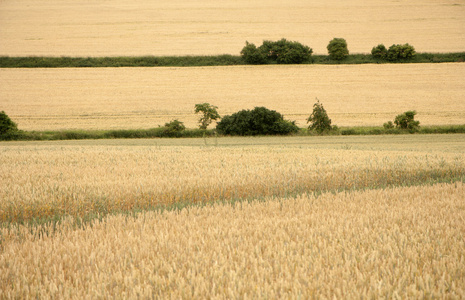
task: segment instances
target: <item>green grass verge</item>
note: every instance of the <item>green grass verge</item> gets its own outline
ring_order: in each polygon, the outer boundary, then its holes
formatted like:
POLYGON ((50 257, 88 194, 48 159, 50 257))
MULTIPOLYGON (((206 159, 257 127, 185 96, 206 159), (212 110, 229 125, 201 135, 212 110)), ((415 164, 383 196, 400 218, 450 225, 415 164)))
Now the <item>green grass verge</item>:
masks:
MULTIPOLYGON (((119 57, 42 57, 38 56, 28 57, 18 57, 0 56, 0 68, 70 68, 93 67, 157 67, 172 66, 177 67, 200 66, 216 66, 247 65, 240 55, 218 55, 216 56, 165 56, 119 57)), ((465 52, 458 52, 456 53, 417 53, 414 58, 401 60, 394 62, 375 58, 370 54, 352 54, 340 61, 330 59, 328 55, 313 55, 307 64, 371 64, 394 63, 432 63, 461 62, 465 62, 465 52)))
POLYGON ((179 132, 171 132, 162 127, 147 129, 119 130, 75 130, 53 131, 21 131, 9 132, 0 136, 0 140, 32 141, 53 140, 69 140, 92 139, 123 139, 146 138, 182 138, 205 137, 214 136, 215 132, 212 130, 189 129, 179 132))
MULTIPOLYGON (((0 141, 31 141, 54 140, 71 140, 94 139, 124 139, 147 138, 200 138, 218 136, 214 129, 203 130, 199 129, 187 129, 180 132, 169 132, 163 127, 148 129, 118 130, 96 130, 92 131, 78 130, 52 131, 21 131, 9 132, 0 136, 0 141)), ((413 134, 444 134, 465 133, 465 124, 463 125, 429 126, 423 126, 417 131, 412 131, 394 128, 392 129, 386 129, 383 127, 342 127, 332 131, 328 132, 319 133, 305 129, 301 129, 297 135, 302 136, 331 135, 360 135, 413 134)))

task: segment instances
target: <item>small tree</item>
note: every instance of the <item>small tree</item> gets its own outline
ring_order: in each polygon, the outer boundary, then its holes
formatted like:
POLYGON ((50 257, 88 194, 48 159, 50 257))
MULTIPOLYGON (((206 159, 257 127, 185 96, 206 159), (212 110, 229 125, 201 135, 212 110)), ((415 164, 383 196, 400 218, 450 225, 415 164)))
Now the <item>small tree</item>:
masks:
POLYGON ((181 132, 185 130, 186 128, 183 123, 183 122, 180 121, 175 119, 175 120, 165 124, 163 128, 163 134, 166 136, 173 137, 177 137, 181 135, 181 132))
POLYGON ((203 103, 201 104, 196 104, 195 107, 195 113, 202 113, 202 115, 199 120, 200 125, 199 128, 205 130, 212 122, 214 120, 221 118, 217 111, 217 106, 210 105, 209 103, 203 103))
POLYGON ((240 53, 243 59, 249 64, 262 64, 266 63, 267 56, 258 48, 252 43, 248 43, 250 42, 246 41, 246 45, 242 50, 240 53))
POLYGON ((16 123, 11 120, 7 114, 3 111, 1 111, 0 114, 0 136, 13 132, 18 130, 17 125, 16 123))
POLYGON ((342 38, 333 38, 329 43, 327 47, 328 52, 331 59, 337 60, 341 60, 348 56, 349 52, 347 46, 347 42, 342 38))
POLYGON ((395 118, 394 122, 397 128, 403 129, 407 129, 413 131, 414 131, 418 130, 420 126, 419 127, 420 122, 414 120, 414 116, 417 114, 416 111, 408 111, 404 113, 399 115, 395 118))
POLYGON ((317 98, 317 102, 314 104, 312 113, 307 120, 307 123, 311 123, 311 125, 307 128, 310 130, 315 130, 319 133, 321 133, 325 131, 330 131, 332 128, 331 124, 331 120, 328 116, 326 111, 323 106, 319 101, 317 98))
POLYGON ((386 48, 383 44, 379 44, 378 46, 372 48, 371 53, 374 58, 383 59, 385 59, 387 54, 387 50, 386 48))

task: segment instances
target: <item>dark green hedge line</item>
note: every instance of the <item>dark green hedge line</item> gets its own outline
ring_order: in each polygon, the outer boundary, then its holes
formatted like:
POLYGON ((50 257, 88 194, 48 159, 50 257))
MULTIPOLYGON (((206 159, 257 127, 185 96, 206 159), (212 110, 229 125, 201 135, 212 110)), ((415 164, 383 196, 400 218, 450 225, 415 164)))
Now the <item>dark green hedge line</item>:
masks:
POLYGON ((14 57, 0 56, 0 68, 72 68, 95 67, 151 67, 174 66, 180 67, 195 66, 212 66, 235 65, 245 64, 240 56, 226 55, 220 55, 218 56, 171 56, 157 57, 153 56, 133 57, 14 57))
POLYGON ((360 127, 342 128, 338 130, 338 134, 345 135, 371 135, 394 134, 446 134, 461 133, 465 133, 465 125, 450 125, 446 126, 422 126, 417 130, 412 130, 395 128, 387 129, 383 127, 360 127))
MULTIPOLYGON (((168 66, 177 67, 200 66, 214 66, 245 65, 247 64, 241 56, 227 55, 219 55, 217 56, 168 56, 158 57, 154 56, 132 57, 16 57, 0 56, 0 68, 67 68, 90 67, 159 67, 168 66)), ((456 53, 417 53, 414 58, 402 60, 395 62, 375 58, 370 54, 354 54, 348 55, 344 60, 333 60, 327 55, 312 55, 307 64, 357 64, 380 63, 432 63, 461 62, 465 62, 465 52, 460 52, 456 53)))
POLYGON ((212 130, 188 129, 181 132, 169 132, 163 126, 158 128, 146 129, 122 130, 90 131, 82 130, 48 131, 20 131, 8 132, 8 134, 0 135, 0 140, 15 140, 19 141, 46 140, 67 140, 90 139, 120 139, 143 138, 174 138, 205 137, 214 136, 215 132, 212 130))
MULTIPOLYGON (((167 132, 163 126, 158 128, 126 130, 89 131, 81 130, 51 131, 20 131, 10 132, 0 136, 0 140, 7 141, 60 140, 97 139, 153 138, 197 138, 218 136, 215 130, 187 129, 180 132, 167 132)), ((305 136, 328 135, 371 135, 394 134, 444 134, 465 133, 465 124, 463 125, 433 126, 424 126, 420 127, 419 131, 412 131, 401 129, 386 129, 382 127, 356 127, 338 128, 329 132, 318 133, 307 129, 302 129, 294 135, 305 136)))

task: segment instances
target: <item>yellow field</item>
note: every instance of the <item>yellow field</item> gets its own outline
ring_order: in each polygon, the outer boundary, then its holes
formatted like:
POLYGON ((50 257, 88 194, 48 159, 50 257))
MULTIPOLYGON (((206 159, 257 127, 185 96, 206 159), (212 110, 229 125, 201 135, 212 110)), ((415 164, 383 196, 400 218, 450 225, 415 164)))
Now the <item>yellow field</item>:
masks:
POLYGON ((223 1, 211 0, 190 1, 178 0, 115 0, 111 1, 101 0, 1 0, 0 5, 0 55, 21 56, 39 55, 54 56, 182 55, 238 54, 247 40, 259 44, 265 39, 277 40, 283 37, 309 45, 317 54, 326 54, 327 43, 334 37, 342 37, 347 40, 350 51, 354 53, 366 53, 379 43, 387 45, 410 42, 419 52, 448 52, 465 50, 465 3, 461 0, 409 0, 395 1, 373 0, 369 1, 361 0, 346 1, 336 0, 319 0, 315 1, 297 0, 282 1, 274 0, 227 0, 223 1))
POLYGON ((40 230, 22 226, 9 230, 0 228, 0 298, 129 298, 189 299, 226 298, 292 298, 320 298, 357 299, 361 298, 424 299, 434 298, 462 300, 465 296, 464 217, 465 184, 457 183, 422 187, 412 187, 333 194, 329 193, 316 197, 307 194, 294 198, 269 199, 265 202, 239 203, 232 205, 217 205, 200 208, 193 207, 176 212, 150 212, 141 214, 136 218, 121 216, 111 216, 77 230, 72 219, 65 220, 54 232, 51 227, 40 230))
POLYGON ((348 139, 339 137, 331 139, 306 138, 230 139, 226 138, 182 140, 185 144, 171 145, 158 145, 158 140, 132 141, 130 145, 118 140, 109 145, 104 141, 90 143, 86 141, 67 143, 4 143, 0 148, 0 222, 12 222, 66 215, 85 217, 93 214, 182 203, 204 203, 221 200, 258 198, 268 196, 285 196, 306 192, 349 189, 377 188, 391 185, 416 184, 439 180, 449 181, 465 176, 465 135, 433 135, 425 137, 418 136, 400 137, 390 136, 348 139), (189 145, 190 141, 202 141, 208 145, 189 145))
MULTIPOLYGON (((465 298, 465 134, 441 135, 220 138, 25 142, 0 142, 0 299, 55 298, 157 298, 161 299, 256 298, 350 299, 359 298, 465 298), (198 204, 176 211, 153 211, 154 206, 198 204), (130 217, 120 211, 149 210, 130 217)), ((190 128, 197 126, 194 104, 208 102, 219 107, 221 116, 260 105, 277 111, 303 128, 317 98, 322 102, 335 126, 379 126, 408 110, 416 110, 421 125, 465 124, 465 63, 437 64, 254 66, 171 68, 0 69, 0 111, 5 111, 24 130, 103 129, 153 128, 177 118, 190 128)), ((465 50, 465 4, 463 0, 337 1, 162 0, 158 1, 138 0, 0 0, 0 56, 98 56, 238 54, 247 41, 259 44, 265 39, 287 38, 309 45, 316 54, 327 54, 326 46, 333 37, 345 37, 351 53, 368 53, 376 44, 412 43, 418 52, 453 52, 465 50)))
POLYGON ((37 142, 0 142, 0 298, 142 298, 261 298, 361 298, 463 298, 465 294, 464 252, 465 134, 448 135, 293 137, 63 141, 37 142), (180 211, 144 212, 133 218, 118 214, 79 225, 78 217, 105 215, 109 212, 172 203, 207 203, 242 198, 262 200, 188 207, 180 211), (67 216, 59 225, 18 225, 17 221, 28 221, 67 216), (426 184, 422 186, 385 189, 390 185, 407 185, 426 184), (427 185, 435 181, 453 182, 448 184, 427 185), (340 193, 320 193, 326 190, 345 190, 340 193))
POLYGON ((189 68, 95 68, 73 69, 0 69, 0 96, 1 102, 0 109, 5 111, 23 130, 95 129, 153 128, 175 119, 183 121, 188 128, 197 127, 198 116, 193 113, 195 103, 208 102, 218 106, 220 115, 227 115, 242 109, 264 106, 282 113, 287 118, 296 121, 303 128, 317 98, 322 102, 334 124, 341 126, 368 125, 379 126, 408 110, 416 110, 419 114, 415 117, 424 125, 465 124, 465 63, 444 64, 357 65, 324 66, 320 65, 286 66, 195 67, 189 68))

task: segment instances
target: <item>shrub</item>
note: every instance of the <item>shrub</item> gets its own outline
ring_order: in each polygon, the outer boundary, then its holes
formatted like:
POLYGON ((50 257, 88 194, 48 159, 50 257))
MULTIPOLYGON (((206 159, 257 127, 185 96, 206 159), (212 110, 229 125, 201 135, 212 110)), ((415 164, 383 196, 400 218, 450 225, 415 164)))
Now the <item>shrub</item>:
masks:
POLYGON ((410 45, 408 43, 403 45, 397 44, 395 44, 390 47, 389 48, 386 55, 386 59, 390 61, 395 61, 403 59, 410 59, 414 57, 416 53, 414 47, 410 45))
POLYGON ((389 121, 383 124, 384 129, 393 129, 394 127, 394 123, 393 125, 392 121, 389 121))
POLYGON ((223 117, 216 127, 219 133, 229 135, 240 135, 244 136, 255 135, 285 135, 298 132, 299 128, 292 122, 285 120, 281 114, 273 110, 270 110, 264 107, 256 107, 252 110, 242 110, 231 115, 223 117))
POLYGON ((240 53, 243 59, 249 64, 265 64, 267 56, 266 55, 263 51, 259 49, 253 44, 246 41, 246 45, 242 50, 240 53))
POLYGON ((252 64, 265 64, 267 61, 274 62, 281 64, 298 64, 309 60, 313 51, 312 49, 298 42, 289 41, 284 38, 278 41, 271 41, 267 40, 263 41, 262 45, 258 48, 253 44, 246 42, 246 46, 241 50, 241 55, 246 62, 252 64))
POLYGON ((217 106, 210 105, 209 103, 203 103, 201 104, 195 104, 195 113, 202 113, 202 115, 199 120, 200 125, 199 126, 200 129, 206 130, 209 124, 210 125, 214 119, 215 120, 216 120, 220 118, 220 116, 217 111, 217 106))
POLYGON ((414 120, 414 116, 416 115, 416 111, 408 111, 404 113, 399 115, 395 118, 394 122, 397 128, 403 129, 407 129, 412 131, 416 131, 418 130, 420 126, 419 127, 420 122, 414 120))
POLYGON ((0 139, 2 139, 12 135, 16 132, 18 131, 17 124, 11 120, 7 114, 3 111, 1 111, 0 114, 0 139))
POLYGON ((319 101, 317 98, 317 102, 314 105, 313 111, 312 113, 307 120, 307 123, 311 123, 311 125, 307 128, 310 130, 314 130, 318 132, 318 133, 322 133, 325 131, 329 131, 332 129, 331 124, 331 120, 328 116, 326 111, 323 106, 319 101))
POLYGON ((165 124, 163 128, 163 132, 162 136, 171 137, 177 137, 181 136, 181 132, 185 130, 186 128, 183 123, 183 122, 177 120, 173 120, 172 122, 166 123, 165 124))
POLYGON ((372 48, 371 53, 374 58, 381 59, 385 59, 387 54, 387 50, 385 46, 383 44, 379 44, 378 46, 372 48))
POLYGON ((349 52, 347 46, 347 42, 342 38, 333 38, 329 43, 327 47, 328 52, 331 59, 337 60, 341 60, 348 56, 349 52))

